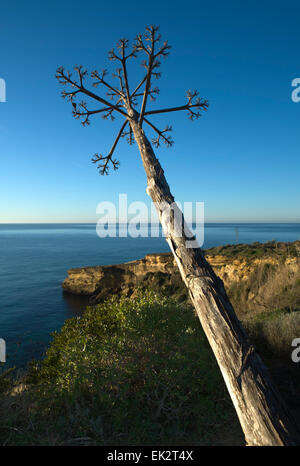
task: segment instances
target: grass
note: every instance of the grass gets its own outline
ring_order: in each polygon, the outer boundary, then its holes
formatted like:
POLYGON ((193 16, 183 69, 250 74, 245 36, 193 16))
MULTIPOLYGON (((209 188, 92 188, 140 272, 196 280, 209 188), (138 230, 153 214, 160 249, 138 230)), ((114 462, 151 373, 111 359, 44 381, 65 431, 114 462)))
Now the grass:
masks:
POLYGON ((236 282, 227 288, 228 295, 238 315, 244 318, 246 314, 251 315, 271 313, 276 312, 280 310, 288 312, 292 312, 296 310, 300 310, 300 265, 296 263, 294 269, 285 264, 276 265, 268 264, 257 265, 247 280, 236 282))
POLYGON ((258 314, 255 318, 252 318, 243 322, 249 336, 254 343, 259 352, 269 358, 284 359, 290 361, 292 349, 291 344, 294 338, 300 337, 300 311, 289 312, 283 309, 267 313, 258 314))

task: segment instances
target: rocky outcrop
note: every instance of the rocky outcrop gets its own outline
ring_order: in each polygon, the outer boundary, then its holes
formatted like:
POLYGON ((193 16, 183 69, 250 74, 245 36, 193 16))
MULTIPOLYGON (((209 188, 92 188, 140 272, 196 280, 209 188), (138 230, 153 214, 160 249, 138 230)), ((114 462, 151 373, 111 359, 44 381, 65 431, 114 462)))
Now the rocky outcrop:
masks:
POLYGON ((160 273, 169 277, 176 271, 173 256, 169 253, 163 253, 161 254, 148 254, 142 259, 128 262, 123 264, 89 267, 76 268, 68 270, 68 276, 64 281, 62 286, 64 291, 73 294, 91 296, 90 302, 95 303, 101 301, 111 294, 124 293, 128 295, 132 294, 136 288, 144 282, 146 277, 160 273))
MULTIPOLYGON (((175 262, 171 253, 162 253, 160 254, 148 254, 142 259, 116 265, 75 268, 68 271, 68 276, 63 283, 63 290, 68 293, 88 296, 91 304, 99 303, 112 294, 124 294, 128 296, 134 296, 138 289, 154 288, 167 294, 171 294, 183 299, 187 298, 186 289, 181 279, 175 262)), ((292 272, 298 269, 298 258, 300 250, 300 241, 293 243, 277 243, 273 242, 264 244, 256 243, 249 245, 223 246, 207 250, 205 255, 217 274, 223 280, 226 287, 228 288, 237 283, 245 282, 258 270, 262 270, 263 267, 275 267, 283 265, 292 272)))

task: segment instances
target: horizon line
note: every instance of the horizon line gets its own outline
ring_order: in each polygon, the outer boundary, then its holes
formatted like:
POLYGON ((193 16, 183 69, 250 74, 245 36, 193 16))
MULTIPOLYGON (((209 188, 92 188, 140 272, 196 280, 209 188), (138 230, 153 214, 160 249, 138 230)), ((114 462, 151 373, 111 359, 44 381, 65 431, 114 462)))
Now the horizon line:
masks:
MULTIPOLYGON (((97 221, 95 222, 0 222, 0 225, 95 225, 99 224, 118 225, 129 225, 131 222, 101 222, 97 221)), ((199 222, 198 224, 242 224, 300 224, 300 220, 298 221, 215 221, 199 222)), ((136 222, 142 225, 161 225, 161 222, 136 222)), ((186 223, 190 223, 197 224, 197 222, 193 221, 186 221, 186 223)))

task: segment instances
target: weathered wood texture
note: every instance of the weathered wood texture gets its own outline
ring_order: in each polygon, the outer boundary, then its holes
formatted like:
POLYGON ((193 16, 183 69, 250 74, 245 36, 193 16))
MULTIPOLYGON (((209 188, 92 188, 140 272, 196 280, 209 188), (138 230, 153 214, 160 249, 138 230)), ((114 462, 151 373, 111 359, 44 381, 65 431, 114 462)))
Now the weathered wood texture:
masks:
POLYGON ((138 114, 128 107, 129 122, 139 148, 147 178, 147 192, 155 204, 168 243, 175 258, 183 280, 186 285, 201 323, 218 363, 241 424, 245 437, 246 445, 261 446, 300 445, 299 431, 296 423, 288 411, 282 398, 273 383, 265 366, 253 347, 249 342, 243 328, 238 320, 224 288, 223 282, 218 278, 209 264, 205 259, 200 247, 188 248, 186 241, 190 237, 178 234, 182 229, 178 214, 172 216, 172 208, 174 208, 174 200, 160 164, 138 121, 138 114))

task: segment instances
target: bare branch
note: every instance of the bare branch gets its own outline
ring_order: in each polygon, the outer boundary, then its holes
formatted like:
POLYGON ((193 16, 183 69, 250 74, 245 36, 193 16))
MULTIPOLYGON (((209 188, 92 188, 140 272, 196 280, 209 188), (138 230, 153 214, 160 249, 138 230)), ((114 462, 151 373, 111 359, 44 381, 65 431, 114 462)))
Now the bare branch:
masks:
POLYGON ((115 111, 111 108, 109 108, 102 116, 102 118, 106 120, 106 119, 110 118, 111 121, 114 121, 115 119, 114 114, 113 116, 113 111, 115 111))
POLYGON ((124 132, 121 137, 129 136, 126 139, 126 141, 131 145, 135 143, 133 142, 135 142, 132 128, 130 127, 128 132, 124 132))
POLYGON ((120 138, 122 136, 124 129, 128 122, 128 120, 126 120, 123 124, 111 149, 108 155, 106 156, 101 155, 103 154, 95 154, 93 159, 92 160, 93 163, 100 163, 96 166, 99 170, 101 175, 108 175, 109 168, 108 166, 109 162, 111 162, 114 170, 117 170, 119 166, 119 161, 115 159, 112 159, 112 156, 120 138))
POLYGON ((84 126, 88 125, 90 124, 89 117, 92 115, 100 113, 106 112, 106 116, 103 116, 104 119, 108 118, 109 115, 113 121, 114 117, 112 115, 113 109, 110 108, 112 107, 105 107, 100 109, 94 110, 89 110, 88 111, 86 102, 82 102, 78 104, 72 102, 73 107, 73 111, 72 113, 75 119, 79 119, 85 117, 85 119, 80 123, 84 126), (78 107, 84 110, 82 111, 77 109, 79 108, 78 107))
POLYGON ((153 47, 154 44, 158 43, 161 39, 161 35, 159 33, 157 36, 157 34, 159 30, 159 26, 156 26, 152 25, 148 27, 146 27, 146 31, 144 35, 147 42, 150 42, 150 45, 148 46, 148 50, 152 51, 153 47))
MULTIPOLYGON (((149 94, 151 83, 151 78, 152 76, 158 79, 161 75, 161 73, 155 70, 160 67, 160 62, 157 58, 160 56, 167 57, 170 47, 166 41, 159 49, 157 53, 155 53, 155 45, 160 41, 161 37, 158 33, 159 27, 151 26, 146 28, 145 39, 149 44, 145 46, 143 41, 141 35, 137 36, 136 41, 136 46, 138 50, 143 50, 147 53, 148 57, 148 62, 144 61, 142 62, 142 66, 146 68, 147 72, 145 82, 145 86, 139 121, 139 125, 142 126, 143 121, 146 108, 147 100, 149 94)), ((153 94, 152 99, 153 101, 153 94)))
POLYGON ((162 109, 157 110, 153 110, 145 112, 145 115, 149 115, 162 113, 166 113, 175 111, 188 110, 190 119, 199 118, 201 115, 201 110, 206 111, 207 110, 209 105, 207 100, 206 99, 198 98, 198 96, 194 104, 193 102, 193 98, 199 94, 195 91, 191 94, 189 90, 187 94, 188 98, 188 103, 182 106, 162 109), (192 108, 196 108, 200 110, 198 112, 194 112, 190 109, 192 108))
POLYGON ((137 92, 144 83, 146 81, 147 75, 147 73, 135 89, 131 95, 131 98, 135 96, 137 92))
POLYGON ((157 60, 155 60, 152 67, 152 76, 156 78, 157 79, 159 79, 161 77, 161 73, 159 72, 154 72, 154 69, 159 68, 161 64, 161 62, 157 60))
POLYGON ((130 107, 131 102, 130 101, 130 95, 129 88, 127 71, 126 62, 129 58, 134 57, 135 59, 137 50, 134 45, 132 52, 126 55, 126 50, 128 47, 128 43, 129 43, 128 39, 120 39, 117 44, 117 47, 120 53, 120 56, 115 53, 113 48, 109 53, 109 60, 116 60, 120 61, 122 65, 122 69, 123 73, 124 83, 122 78, 120 69, 117 70, 117 75, 113 75, 118 77, 120 81, 121 91, 124 101, 126 96, 127 103, 130 107), (126 89, 126 94, 125 92, 126 89))
POLYGON ((153 88, 149 89, 149 93, 150 99, 151 101, 155 101, 156 99, 155 95, 159 95, 160 91, 158 87, 153 88))
POLYGON ((198 97, 199 94, 198 91, 190 91, 190 90, 187 92, 188 104, 189 119, 193 120, 194 118, 198 119, 201 115, 201 110, 206 111, 208 108, 208 101, 205 99, 198 97), (195 107, 199 109, 199 111, 197 112, 193 112, 190 108, 195 107))
POLYGON ((61 94, 62 97, 67 99, 68 102, 72 102, 73 104, 73 100, 74 96, 80 92, 80 90, 76 90, 78 91, 65 92, 67 91, 62 91, 61 94))
POLYGON ((115 52, 113 48, 112 50, 111 50, 108 52, 109 58, 111 61, 117 60, 121 61, 121 57, 119 57, 115 52))
POLYGON ((144 45, 142 37, 142 34, 138 34, 135 39, 136 43, 135 41, 134 47, 137 52, 144 50, 142 51, 146 52, 149 56, 150 53, 147 47, 144 45))
POLYGON ((119 68, 115 71, 117 72, 115 74, 114 72, 112 76, 119 79, 121 91, 123 95, 123 100, 125 100, 125 98, 126 92, 125 87, 122 76, 122 70, 123 69, 119 68))
POLYGON ((70 93, 65 93, 64 98, 65 96, 73 94, 73 96, 78 93, 81 92, 111 108, 112 108, 120 113, 127 118, 127 114, 117 106, 109 102, 85 88, 81 82, 79 84, 75 81, 71 79, 71 73, 69 72, 65 73, 63 67, 58 68, 58 69, 56 73, 56 77, 60 83, 64 85, 69 84, 73 87, 77 88, 77 91, 74 91, 70 93))
POLYGON ((128 47, 129 41, 128 39, 124 38, 123 38, 119 40, 117 44, 117 48, 120 52, 121 56, 117 55, 113 49, 109 51, 109 59, 112 60, 117 60, 121 62, 122 62, 123 58, 126 62, 129 58, 136 58, 136 52, 138 51, 135 45, 133 45, 132 53, 131 51, 127 56, 125 52, 128 47))
POLYGON ((138 97, 142 97, 141 111, 136 113, 139 119, 140 128, 144 120, 156 133, 157 137, 152 138, 152 143, 158 148, 163 141, 169 148, 174 142, 168 133, 173 129, 167 125, 163 131, 159 129, 145 117, 154 114, 166 113, 183 110, 187 110, 190 119, 199 118, 202 111, 206 111, 208 107, 208 101, 199 97, 197 91, 187 91, 187 101, 185 105, 175 107, 146 111, 148 99, 154 101, 159 93, 159 89, 152 86, 151 79, 161 77, 159 70, 162 58, 168 57, 170 48, 167 41, 160 43, 161 37, 157 26, 149 26, 143 35, 139 34, 135 39, 131 53, 127 51, 129 43, 128 39, 120 39, 117 44, 116 51, 112 49, 109 53, 110 60, 119 61, 121 66, 111 75, 119 80, 119 86, 112 85, 106 80, 107 70, 100 72, 96 70, 92 71, 90 76, 93 80, 92 87, 102 84, 107 88, 106 92, 107 100, 84 87, 84 80, 87 75, 87 71, 81 65, 74 68, 77 74, 77 80, 73 78, 70 72, 61 67, 56 71, 56 77, 61 84, 71 86, 70 92, 63 91, 61 95, 73 104, 73 115, 76 119, 80 119, 83 126, 89 125, 91 116, 100 113, 104 119, 114 120, 115 111, 121 114, 126 118, 108 155, 95 154, 92 162, 97 163, 101 174, 108 174, 109 163, 112 163, 114 170, 118 168, 119 162, 113 158, 113 154, 120 138, 126 136, 128 144, 133 144, 135 140, 131 125, 126 133, 124 129, 131 117, 126 112, 138 103, 138 97), (141 64, 147 72, 130 95, 127 64, 128 59, 136 56, 139 51, 146 52, 146 59, 141 64), (89 111, 86 102, 75 103, 76 96, 81 93, 105 105, 101 108, 89 111))
POLYGON ((165 59, 169 54, 168 50, 172 49, 171 48, 171 47, 166 40, 156 54, 155 57, 156 58, 160 56, 163 56, 165 59))
POLYGON ((142 125, 142 124, 144 116, 147 100, 149 90, 150 86, 151 79, 151 75, 153 63, 153 58, 150 54, 149 59, 148 68, 146 80, 145 88, 143 96, 142 106, 141 109, 139 123, 141 127, 142 125))
POLYGON ((83 85, 83 79, 84 81, 86 74, 87 76, 87 70, 85 69, 80 65, 81 66, 76 66, 73 68, 77 71, 80 82, 81 88, 83 85))
MULTIPOLYGON (((149 95, 151 101, 155 101, 156 99, 155 95, 158 95, 160 92, 159 88, 157 87, 153 89, 149 89, 148 95, 149 95)), ((145 95, 142 93, 137 93, 134 97, 134 98, 139 97, 145 95)), ((145 112, 145 114, 143 115, 145 115, 149 112, 145 112)))
POLYGON ((113 91, 112 95, 118 95, 123 98, 124 98, 124 95, 117 89, 112 86, 104 80, 104 76, 107 74, 107 70, 103 70, 101 76, 96 69, 91 74, 92 79, 96 79, 99 81, 95 81, 92 85, 96 88, 99 84, 103 84, 104 85, 113 91))
POLYGON ((129 107, 130 105, 130 96, 128 80, 126 64, 126 59, 125 52, 128 42, 128 40, 126 39, 121 39, 119 42, 120 45, 119 45, 121 52, 122 58, 121 62, 122 62, 123 75, 124 77, 125 85, 127 96, 127 100, 129 107))
POLYGON ((170 136, 165 136, 164 133, 172 131, 172 127, 170 126, 166 126, 166 128, 162 131, 161 131, 156 127, 148 120, 145 117, 144 120, 158 135, 158 137, 153 139, 152 138, 152 143, 157 147, 161 146, 160 145, 160 138, 162 138, 165 143, 168 146, 166 147, 171 147, 174 143, 174 142, 170 136))
MULTIPOLYGON (((106 92, 106 95, 112 102, 119 94, 113 91, 109 92, 106 92)), ((124 96, 123 97, 119 97, 121 98, 117 101, 120 102, 122 100, 124 100, 124 96)))
POLYGON ((147 100, 149 90, 151 82, 151 76, 153 64, 154 45, 154 41, 152 44, 152 49, 150 55, 149 53, 149 58, 147 71, 145 87, 144 91, 142 104, 139 121, 140 126, 142 126, 147 100))

